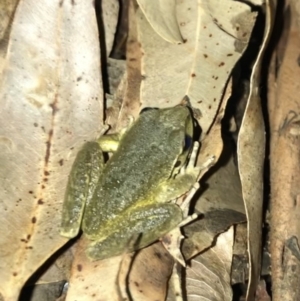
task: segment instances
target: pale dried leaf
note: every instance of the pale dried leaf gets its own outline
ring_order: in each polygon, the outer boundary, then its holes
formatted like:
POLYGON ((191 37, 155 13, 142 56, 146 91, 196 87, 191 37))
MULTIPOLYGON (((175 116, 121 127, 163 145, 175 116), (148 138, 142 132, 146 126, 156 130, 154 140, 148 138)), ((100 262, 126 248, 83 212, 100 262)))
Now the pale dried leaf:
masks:
POLYGON ((140 111, 140 87, 142 78, 141 77, 141 63, 142 53, 140 45, 138 38, 137 27, 135 15, 135 10, 134 6, 133 1, 130 1, 129 6, 129 31, 127 43, 126 59, 126 72, 124 76, 124 86, 122 90, 124 91, 123 101, 118 103, 119 107, 117 107, 115 114, 118 116, 112 121, 117 121, 117 124, 113 124, 113 129, 119 130, 127 126, 128 122, 128 117, 129 115, 137 117, 140 111))
POLYGON ((136 256, 129 277, 129 290, 133 300, 143 301, 164 300, 167 293, 167 288, 168 280, 172 272, 173 260, 168 253, 160 243, 156 243, 147 248, 140 251, 136 256))
POLYGON ((119 295, 117 287, 117 279, 121 260, 123 256, 113 257, 105 260, 92 262, 86 257, 85 252, 86 247, 89 242, 82 238, 76 246, 69 285, 66 301, 72 301, 78 298, 82 301, 97 300, 101 298, 101 300, 118 301, 119 299, 119 295))
POLYGON ((230 276, 232 256, 234 230, 232 226, 229 230, 219 235, 215 246, 191 261, 191 268, 187 269, 186 274, 187 274, 186 281, 187 301, 198 301, 202 300, 205 301, 209 300, 216 301, 232 301, 232 291, 230 283, 230 276))
POLYGON ((183 41, 180 31, 179 26, 176 15, 176 0, 158 0, 154 1, 142 0, 137 0, 140 7, 146 17, 148 21, 156 32, 165 40, 172 43, 182 43, 183 41))
POLYGON ((261 66, 264 52, 271 33, 275 11, 275 1, 269 0, 266 6, 266 24, 263 42, 253 68, 250 83, 250 91, 245 112, 240 130, 238 139, 237 150, 240 178, 241 180, 243 197, 245 205, 248 223, 248 252, 250 261, 249 264, 249 279, 247 295, 247 300, 253 300, 260 273, 261 253, 261 238, 262 220, 263 198, 263 173, 265 149, 265 131, 263 118, 262 114, 261 103, 259 88, 260 82, 261 66))
POLYGON ((103 21, 105 36, 105 40, 106 54, 107 58, 110 54, 113 46, 118 20, 119 12, 119 1, 117 0, 102 0, 101 3, 101 8, 103 21))
POLYGON ((225 142, 226 148, 221 157, 217 165, 211 170, 211 174, 204 177, 201 181, 205 180, 205 188, 199 189, 202 193, 197 201, 195 209, 203 217, 183 229, 188 239, 184 240, 183 247, 184 254, 186 258, 190 258, 210 246, 217 235, 227 229, 233 224, 246 221, 245 211, 243 201, 238 171, 233 159, 232 151, 228 146, 229 144, 225 142))
POLYGON ((18 1, 16 0, 4 0, 0 1, 0 77, 5 63, 5 57, 7 49, 10 31, 11 29, 11 24, 17 5, 18 1))
POLYGON ((142 58, 142 73, 144 77, 141 89, 141 97, 142 107, 167 107, 179 104, 183 97, 187 95, 193 107, 199 111, 197 118, 204 133, 209 129, 217 112, 224 89, 234 65, 241 56, 246 47, 255 21, 256 13, 253 13, 248 5, 235 1, 228 0, 220 2, 204 0, 199 3, 192 0, 178 2, 176 7, 178 23, 185 42, 179 46, 167 42, 154 31, 141 11, 137 11, 139 38, 144 54, 142 58))
POLYGON ((100 70, 98 35, 94 9, 92 2, 76 1, 76 5, 68 1, 42 1, 24 0, 19 2, 12 27, 6 60, 1 81, 0 98, 1 103, 0 134, 1 139, 0 166, 1 199, 0 208, 1 214, 0 257, 0 290, 6 300, 16 300, 20 290, 27 279, 44 261, 67 241, 59 235, 61 208, 68 175, 75 156, 84 141, 96 138, 101 128, 101 101, 102 97, 100 70))

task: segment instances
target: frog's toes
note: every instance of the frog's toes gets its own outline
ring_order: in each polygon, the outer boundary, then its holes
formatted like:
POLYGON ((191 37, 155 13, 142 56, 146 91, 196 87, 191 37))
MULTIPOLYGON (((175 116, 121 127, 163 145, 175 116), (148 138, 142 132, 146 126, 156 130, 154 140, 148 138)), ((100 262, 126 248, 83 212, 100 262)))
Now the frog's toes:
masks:
POLYGON ((181 175, 189 174, 194 175, 197 177, 199 175, 200 171, 201 170, 197 167, 195 167, 196 159, 197 161, 197 156, 199 148, 199 142, 194 142, 193 148, 188 162, 187 164, 181 167, 180 172, 181 175))
MULTIPOLYGON (((200 188, 200 184, 197 182, 196 181, 186 197, 181 204, 178 204, 180 207, 183 213, 183 217, 187 217, 188 216, 189 206, 190 208, 190 203, 197 190, 200 188)), ((187 224, 186 223, 186 222, 184 223, 184 219, 182 222, 182 223, 187 224)), ((193 219, 195 219, 194 217, 193 219)), ((181 224, 180 226, 182 226, 181 224)), ((196 217, 197 219, 197 216, 196 217)))
POLYGON ((201 170, 203 170, 212 166, 216 159, 216 156, 213 155, 209 157, 208 158, 201 166, 201 170))
POLYGON ((133 115, 129 115, 128 118, 128 123, 127 127, 129 127, 134 123, 135 119, 133 115))
POLYGON ((198 141, 195 141, 193 145, 193 147, 190 157, 187 167, 188 168, 193 168, 196 164, 197 157, 198 151, 200 146, 198 141))

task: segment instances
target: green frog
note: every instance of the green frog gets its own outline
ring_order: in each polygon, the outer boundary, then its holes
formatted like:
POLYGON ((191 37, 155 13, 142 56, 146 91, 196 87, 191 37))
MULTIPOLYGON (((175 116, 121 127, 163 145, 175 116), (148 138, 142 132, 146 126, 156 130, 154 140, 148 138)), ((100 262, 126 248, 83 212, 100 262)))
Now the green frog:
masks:
POLYGON ((197 179, 200 169, 194 166, 199 143, 193 141, 194 121, 190 111, 185 105, 161 109, 149 109, 141 113, 138 119, 130 124, 127 129, 118 134, 101 136, 98 141, 86 143, 77 155, 70 174, 63 205, 61 231, 61 235, 72 238, 78 235, 80 228, 90 241, 86 251, 89 258, 93 260, 98 260, 137 250, 152 243, 179 225, 184 219, 183 212, 174 200, 189 191, 197 179), (105 165, 103 152, 113 152, 112 156, 105 165), (188 160, 190 155, 192 159, 188 160))

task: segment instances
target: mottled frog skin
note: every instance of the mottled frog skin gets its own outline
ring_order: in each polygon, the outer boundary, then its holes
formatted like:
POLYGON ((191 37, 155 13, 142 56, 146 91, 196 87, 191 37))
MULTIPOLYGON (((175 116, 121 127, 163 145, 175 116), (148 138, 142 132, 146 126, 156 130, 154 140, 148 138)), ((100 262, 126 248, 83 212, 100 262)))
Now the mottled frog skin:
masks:
POLYGON ((185 173, 179 172, 187 163, 188 156, 193 146, 193 119, 189 109, 183 105, 170 108, 162 109, 150 109, 141 113, 138 119, 130 125, 127 130, 118 135, 106 135, 94 142, 87 142, 79 152, 72 167, 64 200, 62 216, 61 235, 71 238, 76 236, 81 228, 86 236, 91 241, 86 251, 89 258, 93 260, 98 260, 143 248, 158 239, 177 226, 183 219, 182 211, 178 205, 171 201, 186 193, 194 184, 198 175, 198 168, 188 168, 185 173), (110 160, 104 165, 103 152, 115 150, 110 160))

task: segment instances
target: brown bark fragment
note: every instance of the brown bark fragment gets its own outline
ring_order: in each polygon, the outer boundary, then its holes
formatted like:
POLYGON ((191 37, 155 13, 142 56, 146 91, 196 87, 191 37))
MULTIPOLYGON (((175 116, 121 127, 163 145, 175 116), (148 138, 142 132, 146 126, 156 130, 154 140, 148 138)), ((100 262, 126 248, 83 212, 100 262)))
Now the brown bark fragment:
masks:
POLYGON ((298 63, 300 52, 300 38, 299 13, 299 5, 294 1, 289 1, 286 6, 284 18, 285 25, 280 42, 272 59, 272 65, 269 82, 269 103, 270 125, 270 154, 271 188, 271 227, 270 244, 272 271, 272 289, 274 301, 285 300, 299 300, 300 296, 299 274, 300 268, 300 262, 297 255, 297 241, 300 237, 300 155, 300 100, 299 96, 300 84, 300 67, 298 63))

